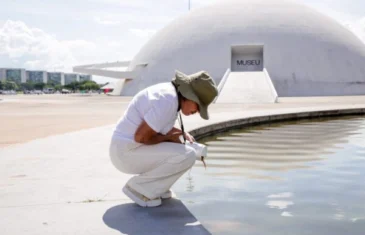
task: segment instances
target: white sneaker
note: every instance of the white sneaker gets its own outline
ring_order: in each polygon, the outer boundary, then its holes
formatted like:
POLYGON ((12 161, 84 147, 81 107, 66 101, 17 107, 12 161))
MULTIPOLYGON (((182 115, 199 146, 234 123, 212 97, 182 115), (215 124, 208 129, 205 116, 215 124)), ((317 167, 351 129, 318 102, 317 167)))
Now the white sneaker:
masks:
POLYGON ((162 204, 161 199, 162 198, 150 199, 139 193, 126 184, 123 188, 123 192, 133 201, 137 204, 142 207, 156 207, 162 204))
POLYGON ((161 197, 163 199, 170 199, 172 197, 172 193, 171 190, 168 190, 168 191, 162 194, 161 197))

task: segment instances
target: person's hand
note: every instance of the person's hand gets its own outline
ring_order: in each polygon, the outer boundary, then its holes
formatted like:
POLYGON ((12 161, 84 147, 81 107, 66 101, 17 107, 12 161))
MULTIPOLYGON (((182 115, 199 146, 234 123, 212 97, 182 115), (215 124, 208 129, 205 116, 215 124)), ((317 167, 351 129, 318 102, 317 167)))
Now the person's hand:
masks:
POLYGON ((168 141, 176 143, 180 143, 181 145, 181 142, 179 138, 181 136, 181 132, 173 132, 175 133, 168 134, 167 137, 168 141))
POLYGON ((182 131, 179 129, 174 127, 167 133, 166 134, 166 135, 170 135, 175 133, 179 133, 182 134, 182 131))
POLYGON ((186 140, 190 142, 191 143, 195 142, 195 140, 193 136, 188 133, 185 133, 185 136, 186 140))

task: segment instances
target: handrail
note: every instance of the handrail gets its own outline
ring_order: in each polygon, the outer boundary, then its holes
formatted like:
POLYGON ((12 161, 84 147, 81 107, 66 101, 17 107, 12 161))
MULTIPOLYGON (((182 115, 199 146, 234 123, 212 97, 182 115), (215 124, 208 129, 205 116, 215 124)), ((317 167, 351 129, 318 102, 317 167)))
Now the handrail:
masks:
POLYGON ((263 70, 269 84, 270 89, 274 96, 274 102, 277 103, 278 97, 277 91, 276 90, 274 86, 270 77, 266 68, 263 69, 265 70, 263 70))
POLYGON ((218 86, 218 92, 220 93, 223 88, 224 85, 227 80, 228 76, 231 71, 231 70, 232 69, 228 68, 222 78, 218 86))
POLYGON ((231 70, 232 69, 228 68, 222 78, 217 88, 218 90, 218 94, 217 96, 213 102, 214 104, 218 98, 220 94, 222 89, 223 89, 224 85, 226 82, 229 75, 231 71, 231 70))

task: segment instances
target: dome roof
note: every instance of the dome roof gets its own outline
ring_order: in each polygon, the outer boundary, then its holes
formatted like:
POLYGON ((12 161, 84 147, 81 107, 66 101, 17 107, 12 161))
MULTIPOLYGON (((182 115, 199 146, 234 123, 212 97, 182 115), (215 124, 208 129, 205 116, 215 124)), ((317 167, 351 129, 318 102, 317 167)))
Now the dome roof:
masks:
POLYGON ((351 84, 365 84, 365 45, 355 35, 335 21, 308 7, 292 1, 282 0, 231 0, 196 9, 177 19, 158 32, 142 48, 132 61, 129 69, 133 69, 140 64, 149 64, 140 70, 137 78, 125 84, 122 91, 122 95, 133 95, 141 89, 156 83, 170 81, 176 69, 188 74, 203 70, 207 70, 218 84, 226 70, 231 67, 231 48, 236 45, 262 45, 264 66, 267 70, 280 96, 317 95, 325 95, 338 94, 345 84, 350 94, 364 93, 364 87, 356 92, 353 88, 349 88, 351 84), (322 86, 326 87, 329 85, 334 87, 323 91, 322 86))

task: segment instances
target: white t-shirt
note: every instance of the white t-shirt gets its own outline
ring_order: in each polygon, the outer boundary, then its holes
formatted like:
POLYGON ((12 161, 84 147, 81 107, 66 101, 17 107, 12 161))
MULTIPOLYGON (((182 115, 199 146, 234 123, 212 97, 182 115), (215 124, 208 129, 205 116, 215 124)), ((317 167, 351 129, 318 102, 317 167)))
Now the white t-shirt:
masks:
POLYGON ((113 138, 117 138, 129 145, 136 146, 141 145, 134 141, 134 136, 137 129, 144 120, 154 131, 161 134, 165 134, 172 129, 176 121, 178 113, 178 97, 175 89, 171 82, 166 83, 160 83, 149 87, 141 91, 134 96, 123 116, 119 120, 117 125, 114 131, 113 138))

